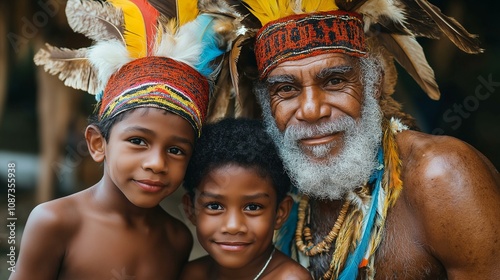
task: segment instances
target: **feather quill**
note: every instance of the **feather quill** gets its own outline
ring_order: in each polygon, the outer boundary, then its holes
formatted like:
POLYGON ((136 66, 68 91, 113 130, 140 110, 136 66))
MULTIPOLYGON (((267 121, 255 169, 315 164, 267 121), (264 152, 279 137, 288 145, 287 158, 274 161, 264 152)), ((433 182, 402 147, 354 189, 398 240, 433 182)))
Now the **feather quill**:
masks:
POLYGON ((123 39, 123 12, 107 2, 91 1, 68 0, 66 8, 66 13, 69 25, 74 31, 82 34, 95 41, 118 39, 123 39))
POLYGON ((428 63, 422 48, 413 36, 407 36, 391 34, 381 33, 378 35, 381 44, 385 47, 398 62, 412 77, 427 94, 432 99, 437 101, 440 97, 440 92, 434 76, 434 72, 428 63))
POLYGON ((236 96, 239 104, 242 105, 245 103, 242 103, 239 97, 240 97, 239 90, 239 79, 238 66, 237 66, 241 52, 243 42, 245 42, 252 35, 247 35, 249 36, 241 36, 235 41, 233 46, 229 54, 229 70, 231 79, 231 83, 234 85, 235 93, 236 96))
POLYGON ((59 48, 46 44, 46 49, 40 49, 34 57, 34 61, 37 66, 43 66, 45 71, 53 75, 57 75, 59 79, 63 81, 66 86, 85 91, 86 91, 92 94, 97 94, 98 83, 97 78, 86 55, 88 51, 88 48, 75 49, 59 48))
POLYGON ((431 4, 425 0, 415 0, 420 7, 428 14, 441 30, 459 49, 467 53, 474 54, 481 53, 485 50, 479 47, 479 40, 477 39, 477 35, 470 34, 463 26, 454 19, 445 15, 441 12, 439 8, 431 4))
POLYGON ((232 91, 233 86, 229 82, 229 71, 228 67, 222 67, 216 86, 214 96, 211 97, 210 100, 207 118, 207 122, 211 123, 226 117, 230 117, 233 115, 234 107, 234 101, 232 91))

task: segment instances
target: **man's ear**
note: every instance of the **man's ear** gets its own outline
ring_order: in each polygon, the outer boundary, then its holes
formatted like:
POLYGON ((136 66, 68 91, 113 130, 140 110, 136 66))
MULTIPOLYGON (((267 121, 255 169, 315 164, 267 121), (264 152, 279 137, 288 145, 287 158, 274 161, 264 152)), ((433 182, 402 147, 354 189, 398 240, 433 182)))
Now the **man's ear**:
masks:
POLYGON ((90 154, 95 162, 103 162, 105 158, 105 151, 106 141, 102 135, 99 129, 94 125, 88 125, 85 132, 85 137, 90 154))
POLYGON ((292 208, 293 204, 293 199, 289 196, 287 195, 280 203, 278 206, 276 218, 275 225, 274 229, 276 230, 280 228, 284 224, 288 217, 292 208))
POLYGON ((187 193, 185 194, 184 194, 182 198, 183 208, 185 213, 187 217, 195 227, 196 225, 196 219, 194 206, 192 197, 187 193))

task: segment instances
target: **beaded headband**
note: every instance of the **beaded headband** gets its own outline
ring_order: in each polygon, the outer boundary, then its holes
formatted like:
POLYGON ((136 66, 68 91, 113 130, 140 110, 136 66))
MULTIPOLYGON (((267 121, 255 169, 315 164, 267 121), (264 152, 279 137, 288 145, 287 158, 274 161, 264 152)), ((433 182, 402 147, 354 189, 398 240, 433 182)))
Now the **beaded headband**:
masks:
POLYGON ((363 30, 363 21, 359 14, 337 10, 325 12, 306 14, 292 15, 268 23, 257 32, 255 47, 256 60, 260 78, 264 77, 280 63, 291 60, 298 60, 307 57, 327 53, 335 52, 348 54, 354 56, 360 57, 366 55, 366 49, 365 38, 363 30))
POLYGON ((189 122, 198 136, 206 116, 209 93, 209 84, 206 78, 192 68, 185 64, 166 57, 157 57, 153 56, 137 59, 123 66, 119 71, 112 75, 105 88, 98 115, 100 120, 112 118, 121 113, 128 110, 141 107, 151 107, 160 108, 178 114, 189 122))

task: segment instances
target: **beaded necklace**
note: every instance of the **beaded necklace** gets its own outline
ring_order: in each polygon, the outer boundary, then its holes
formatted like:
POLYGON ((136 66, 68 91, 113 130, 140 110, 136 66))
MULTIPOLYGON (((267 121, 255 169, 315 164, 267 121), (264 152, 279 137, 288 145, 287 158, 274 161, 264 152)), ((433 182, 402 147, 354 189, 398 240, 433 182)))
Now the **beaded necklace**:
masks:
POLYGON ((354 192, 348 195, 337 220, 329 234, 320 243, 313 245, 310 226, 304 226, 308 199, 302 199, 299 206, 296 236, 296 248, 307 256, 311 256, 328 251, 333 243, 337 239, 328 271, 324 274, 323 279, 356 279, 359 268, 365 267, 367 279, 373 279, 375 274, 374 267, 374 259, 375 253, 381 241, 388 209, 394 205, 402 189, 402 182, 400 178, 401 163, 395 139, 395 134, 408 128, 397 119, 383 120, 383 136, 382 145, 377 156, 380 164, 372 176, 369 183, 373 188, 370 195, 370 188, 368 184, 364 185, 358 192, 354 192), (343 214, 344 207, 347 213, 343 214))
POLYGON ((296 232, 295 237, 297 248, 307 256, 313 256, 317 254, 329 251, 333 242, 337 237, 341 227, 343 223, 350 205, 350 201, 346 200, 334 225, 329 233, 322 241, 315 245, 313 244, 311 230, 309 226, 310 213, 310 209, 308 206, 309 198, 305 195, 301 200, 299 205, 298 212, 298 220, 296 232), (307 217, 308 220, 307 225, 305 225, 306 207, 308 212, 307 217))

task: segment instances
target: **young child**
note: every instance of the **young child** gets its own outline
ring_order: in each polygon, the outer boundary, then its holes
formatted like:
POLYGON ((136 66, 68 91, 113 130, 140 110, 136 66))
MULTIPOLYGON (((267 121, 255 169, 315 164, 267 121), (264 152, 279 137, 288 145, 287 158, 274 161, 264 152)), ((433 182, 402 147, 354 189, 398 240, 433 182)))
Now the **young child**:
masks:
POLYGON ((188 193, 183 198, 186 214, 195 226, 199 242, 209 255, 189 262, 182 272, 181 280, 213 279, 221 280, 226 279, 312 279, 307 270, 275 248, 272 241, 275 230, 280 228, 286 220, 292 207, 292 199, 287 194, 291 185, 273 143, 264 130, 262 124, 256 120, 234 119, 225 119, 217 123, 206 125, 203 130, 202 136, 196 144, 194 152, 187 169, 184 185, 188 193))
POLYGON ((186 225, 165 212, 159 205, 162 200, 174 192, 182 182, 194 145, 206 117, 211 83, 214 74, 208 63, 199 66, 199 61, 209 62, 221 53, 214 53, 212 58, 202 52, 206 44, 195 30, 210 30, 209 21, 196 19, 173 30, 161 25, 158 12, 145 1, 131 0, 104 2, 89 0, 69 0, 66 12, 73 29, 95 38, 105 38, 90 49, 72 51, 50 47, 38 53, 34 60, 53 74, 59 74, 66 83, 91 92, 101 84, 106 86, 98 97, 97 115, 84 132, 90 154, 95 161, 103 163, 103 177, 99 182, 84 191, 39 205, 32 211, 26 225, 15 270, 9 279, 177 279, 190 254, 193 239, 186 225), (82 58, 69 56, 82 53, 86 55, 82 58), (114 29, 109 29, 111 24, 120 24, 114 29), (91 79, 75 81, 74 77, 91 79), (116 32, 123 32, 115 41, 116 32), (183 60, 176 60, 179 55, 183 60))

